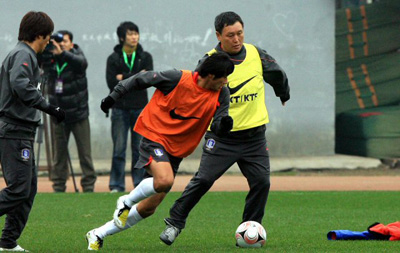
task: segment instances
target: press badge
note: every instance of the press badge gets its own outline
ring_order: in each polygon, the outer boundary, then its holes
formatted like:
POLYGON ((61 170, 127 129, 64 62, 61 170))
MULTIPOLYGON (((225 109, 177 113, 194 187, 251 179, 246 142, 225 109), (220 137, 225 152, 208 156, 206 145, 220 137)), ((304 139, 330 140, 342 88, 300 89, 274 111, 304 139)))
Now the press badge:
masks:
POLYGON ((63 93, 63 80, 61 78, 57 78, 59 79, 56 79, 55 92, 56 94, 60 94, 63 93))

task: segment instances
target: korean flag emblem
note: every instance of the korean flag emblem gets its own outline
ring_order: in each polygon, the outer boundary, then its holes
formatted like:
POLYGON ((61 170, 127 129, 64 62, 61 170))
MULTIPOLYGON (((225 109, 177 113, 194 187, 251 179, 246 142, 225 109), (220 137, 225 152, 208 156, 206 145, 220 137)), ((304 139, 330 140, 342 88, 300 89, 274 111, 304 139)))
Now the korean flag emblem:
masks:
POLYGON ((21 150, 21 157, 23 160, 24 161, 28 161, 30 157, 30 150, 26 148, 25 148, 21 150))
POLYGON ((215 143, 216 143, 214 139, 208 139, 206 143, 206 149, 209 150, 213 149, 215 145, 215 143))
POLYGON ((157 148, 158 149, 154 149, 154 151, 155 155, 159 157, 163 156, 163 151, 162 150, 157 148))

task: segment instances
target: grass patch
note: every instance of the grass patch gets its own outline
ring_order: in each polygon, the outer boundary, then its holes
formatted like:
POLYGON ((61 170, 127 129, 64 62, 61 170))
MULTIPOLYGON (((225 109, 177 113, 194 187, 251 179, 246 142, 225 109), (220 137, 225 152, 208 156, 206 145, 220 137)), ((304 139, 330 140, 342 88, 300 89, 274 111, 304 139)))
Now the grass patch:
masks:
POLYGON ((346 169, 333 169, 329 168, 311 169, 298 169, 292 168, 284 170, 278 171, 273 171, 270 176, 400 176, 400 168, 391 168, 387 166, 382 165, 375 168, 368 168, 346 169))
MULTIPOLYGON (((400 252, 400 242, 376 241, 328 241, 325 236, 329 230, 344 229, 363 231, 371 224, 377 221, 385 224, 399 220, 400 206, 400 197, 398 192, 271 192, 263 224, 267 231, 268 237, 266 245, 257 251, 281 252, 400 252)), ((180 193, 171 192, 154 215, 128 230, 105 239, 103 252, 241 252, 250 250, 235 248, 234 232, 240 223, 246 195, 246 192, 211 192, 206 195, 191 213, 186 228, 170 248, 159 241, 158 236, 164 228, 163 218, 167 216, 169 208, 180 193)), ((29 220, 24 232, 18 243, 32 252, 85 252, 87 247, 84 237, 87 231, 97 227, 112 219, 115 203, 119 195, 106 193, 74 194, 42 194, 37 195, 29 220)), ((0 220, 4 225, 4 215, 0 220)))

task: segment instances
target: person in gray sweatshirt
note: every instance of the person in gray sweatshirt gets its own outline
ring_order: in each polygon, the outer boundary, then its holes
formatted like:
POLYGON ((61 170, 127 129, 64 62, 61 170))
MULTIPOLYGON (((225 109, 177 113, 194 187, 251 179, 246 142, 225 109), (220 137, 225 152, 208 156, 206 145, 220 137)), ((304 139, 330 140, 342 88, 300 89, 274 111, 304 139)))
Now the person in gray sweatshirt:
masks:
POLYGON ((0 161, 6 185, 0 192, 0 216, 6 215, 5 223, 0 240, 0 251, 25 251, 17 242, 27 222, 37 190, 37 181, 33 145, 36 129, 41 119, 41 111, 51 115, 59 122, 63 121, 66 113, 60 108, 49 104, 41 94, 40 71, 37 59, 37 54, 42 52, 50 41, 50 36, 54 29, 54 24, 52 20, 46 13, 30 11, 22 19, 20 25, 17 45, 6 57, 2 64, 0 72, 0 161))

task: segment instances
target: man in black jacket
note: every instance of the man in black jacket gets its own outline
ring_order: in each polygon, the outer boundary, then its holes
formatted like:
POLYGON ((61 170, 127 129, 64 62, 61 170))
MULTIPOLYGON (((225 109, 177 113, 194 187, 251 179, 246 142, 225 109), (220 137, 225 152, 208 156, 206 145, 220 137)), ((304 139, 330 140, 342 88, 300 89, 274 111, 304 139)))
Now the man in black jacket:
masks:
POLYGON ((20 24, 18 39, 19 41, 15 48, 9 53, 3 62, 0 71, 0 159, 3 175, 7 186, 0 191, 0 216, 6 215, 5 223, 0 240, 0 251, 26 251, 16 243, 27 222, 37 190, 37 180, 34 155, 34 140, 36 129, 41 119, 41 114, 40 110, 53 116, 60 122, 65 118, 65 111, 48 103, 40 93, 40 72, 37 60, 37 53, 42 52, 48 43, 54 27, 53 21, 46 13, 30 11, 24 16, 20 24))
POLYGON ((57 124, 53 120, 55 132, 55 144, 54 169, 50 174, 50 178, 53 183, 53 188, 55 192, 65 192, 66 188, 66 183, 69 174, 68 165, 68 142, 71 131, 75 138, 82 172, 81 185, 84 192, 93 192, 96 179, 95 171, 93 165, 91 154, 90 127, 88 116, 89 116, 88 99, 88 88, 86 75, 87 61, 82 51, 78 45, 73 43, 73 34, 69 31, 64 30, 57 32, 63 36, 63 40, 59 43, 54 42, 54 48, 52 52, 55 56, 55 68, 51 69, 49 97, 50 102, 58 105, 66 111, 66 118, 63 124, 57 124))
POLYGON ((234 72, 228 76, 228 88, 230 92, 230 105, 229 114, 233 119, 234 123, 231 131, 228 135, 220 137, 210 131, 206 133, 204 146, 199 168, 183 192, 170 209, 170 217, 165 219, 166 227, 159 238, 168 245, 172 244, 185 226, 189 214, 218 178, 222 176, 233 164, 237 163, 242 173, 246 178, 250 189, 246 199, 241 223, 245 221, 256 221, 262 224, 270 187, 270 172, 269 153, 265 136, 266 124, 270 121, 265 103, 265 92, 264 81, 272 86, 276 95, 280 100, 283 106, 290 98, 290 89, 285 71, 278 65, 274 58, 265 51, 251 44, 244 43, 244 24, 240 16, 233 12, 223 12, 216 17, 214 25, 219 43, 214 49, 210 50, 200 62, 217 52, 227 52, 235 65, 234 72))
MULTIPOLYGON (((132 154, 131 173, 135 187, 137 186, 143 178, 145 172, 144 169, 136 169, 134 168, 139 156, 139 145, 141 136, 133 131, 133 128, 139 115, 148 102, 147 90, 136 90, 131 92, 116 102, 112 109, 111 121, 112 125, 113 153, 109 187, 112 192, 121 192, 125 191, 125 162, 128 131, 131 135, 131 148, 132 154)), ((108 57, 107 62, 106 77, 108 86, 111 93, 119 81, 123 80, 143 71, 153 70, 153 62, 152 57, 148 52, 144 51, 142 47, 139 43, 139 30, 138 26, 131 22, 124 22, 116 29, 120 44, 114 47, 114 52, 108 57)))

